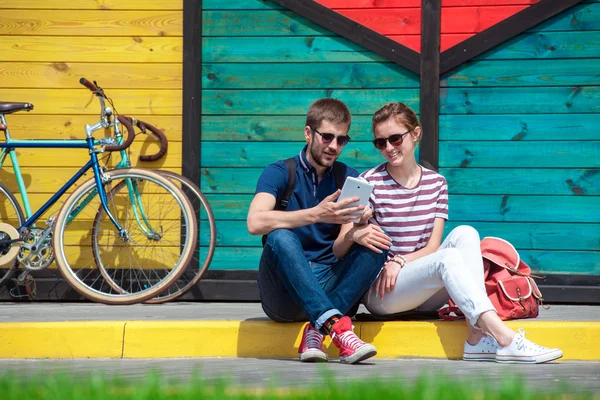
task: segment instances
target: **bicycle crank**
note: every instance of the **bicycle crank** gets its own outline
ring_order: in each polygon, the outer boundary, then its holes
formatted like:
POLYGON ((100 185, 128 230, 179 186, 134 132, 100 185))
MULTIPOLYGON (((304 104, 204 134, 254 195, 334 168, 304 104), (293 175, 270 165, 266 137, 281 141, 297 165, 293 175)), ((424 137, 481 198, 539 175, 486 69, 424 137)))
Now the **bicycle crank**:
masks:
POLYGON ((20 235, 18 231, 12 226, 8 224, 4 223, 0 223, 0 242, 5 242, 8 240, 8 245, 0 245, 0 267, 5 267, 10 266, 18 255, 21 247, 20 235))

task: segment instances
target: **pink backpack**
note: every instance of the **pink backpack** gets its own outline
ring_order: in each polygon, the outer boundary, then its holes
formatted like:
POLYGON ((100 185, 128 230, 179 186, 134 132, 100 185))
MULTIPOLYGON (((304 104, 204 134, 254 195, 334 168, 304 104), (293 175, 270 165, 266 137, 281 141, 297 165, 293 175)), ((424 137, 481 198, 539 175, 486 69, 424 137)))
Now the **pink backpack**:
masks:
MULTIPOLYGON (((503 320, 530 318, 538 317, 539 312, 539 306, 542 302, 542 295, 533 278, 530 267, 522 260, 513 245, 505 240, 494 237, 484 237, 480 244, 483 259, 485 286, 487 294, 499 316, 503 320)), ((441 319, 453 320, 465 317, 452 300, 449 300, 449 307, 442 308, 438 313, 441 319), (457 316, 451 316, 452 312, 457 316)))

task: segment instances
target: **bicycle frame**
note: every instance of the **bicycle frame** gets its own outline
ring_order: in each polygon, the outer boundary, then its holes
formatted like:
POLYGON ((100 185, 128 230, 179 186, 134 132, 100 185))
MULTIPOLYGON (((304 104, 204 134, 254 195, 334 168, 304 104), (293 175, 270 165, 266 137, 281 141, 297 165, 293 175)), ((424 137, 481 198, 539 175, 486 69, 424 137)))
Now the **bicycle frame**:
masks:
MULTIPOLYGON (((12 140, 8 129, 5 130, 6 142, 0 142, 0 167, 1 169, 8 153, 10 157, 21 197, 23 202, 27 219, 23 225, 17 229, 27 228, 31 226, 53 205, 58 201, 60 197, 82 177, 88 170, 92 169, 102 206, 112 222, 118 230, 119 234, 123 234, 123 229, 108 208, 107 196, 102 183, 102 173, 100 169, 98 158, 98 151, 95 147, 101 144, 92 137, 93 132, 104 127, 103 122, 98 122, 92 126, 86 125, 86 139, 82 140, 12 140), (77 172, 43 205, 32 215, 27 192, 22 175, 15 150, 19 148, 26 148, 73 149, 77 148, 84 149, 88 149, 90 156, 90 160, 77 172)), ((0 122, 7 126, 6 120, 4 115, 0 113, 0 122)))

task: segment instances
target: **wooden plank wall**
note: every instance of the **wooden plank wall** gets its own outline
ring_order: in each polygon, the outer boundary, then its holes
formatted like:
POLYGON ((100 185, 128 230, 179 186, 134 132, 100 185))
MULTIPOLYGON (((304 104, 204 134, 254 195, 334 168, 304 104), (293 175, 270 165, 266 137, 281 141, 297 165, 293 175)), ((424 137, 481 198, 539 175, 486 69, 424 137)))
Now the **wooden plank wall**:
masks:
MULTIPOLYGON (((421 0, 315 0, 320 3, 355 21, 416 51, 420 51, 421 41, 421 0)), ((518 12, 540 0, 442 0, 441 37, 440 47, 443 51, 457 44, 518 12)))
POLYGON ((600 74, 600 1, 588 1, 576 6, 451 72, 442 78, 440 134, 440 170, 449 180, 451 225, 465 223, 474 225, 482 234, 504 237, 516 245, 524 259, 533 267, 547 273, 600 274, 600 74))
MULTIPOLYGON (((141 151, 154 152, 158 149, 154 141, 138 138, 132 147, 131 156, 137 165, 150 168, 163 168, 180 172, 182 163, 181 144, 182 18, 183 0, 166 0, 156 1, 134 0, 123 1, 111 0, 0 0, 0 101, 32 102, 35 107, 33 112, 7 115, 9 128, 13 139, 54 139, 85 138, 84 126, 99 121, 99 103, 91 93, 78 83, 80 77, 96 80, 113 100, 118 111, 123 114, 136 116, 164 129, 170 140, 169 152, 163 160, 153 163, 137 163, 137 157, 141 151)), ((84 150, 18 150, 19 158, 33 208, 37 208, 90 158, 84 150)), ((0 172, 0 179, 13 190, 17 189, 12 168, 9 161, 0 172)))
POLYGON ((265 166, 274 161, 296 155, 304 145, 303 134, 306 113, 311 103, 319 98, 332 97, 345 101, 354 115, 350 135, 353 139, 340 159, 362 170, 383 161, 371 143, 370 117, 381 105, 392 100, 406 100, 414 109, 419 109, 419 80, 417 76, 312 23, 272 3, 258 0, 203 0, 202 140, 201 155, 202 170, 201 185, 213 208, 217 219, 218 245, 211 269, 257 269, 261 250, 260 237, 252 237, 247 233, 245 218, 259 176, 265 166))

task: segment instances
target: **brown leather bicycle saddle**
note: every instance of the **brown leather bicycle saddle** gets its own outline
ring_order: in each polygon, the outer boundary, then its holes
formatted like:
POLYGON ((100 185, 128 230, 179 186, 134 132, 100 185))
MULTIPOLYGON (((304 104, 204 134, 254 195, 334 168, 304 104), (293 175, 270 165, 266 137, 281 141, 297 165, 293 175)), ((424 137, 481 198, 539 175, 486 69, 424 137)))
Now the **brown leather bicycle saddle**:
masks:
POLYGON ((29 103, 15 102, 0 102, 0 113, 3 114, 9 114, 18 111, 30 111, 34 108, 33 104, 29 103))

